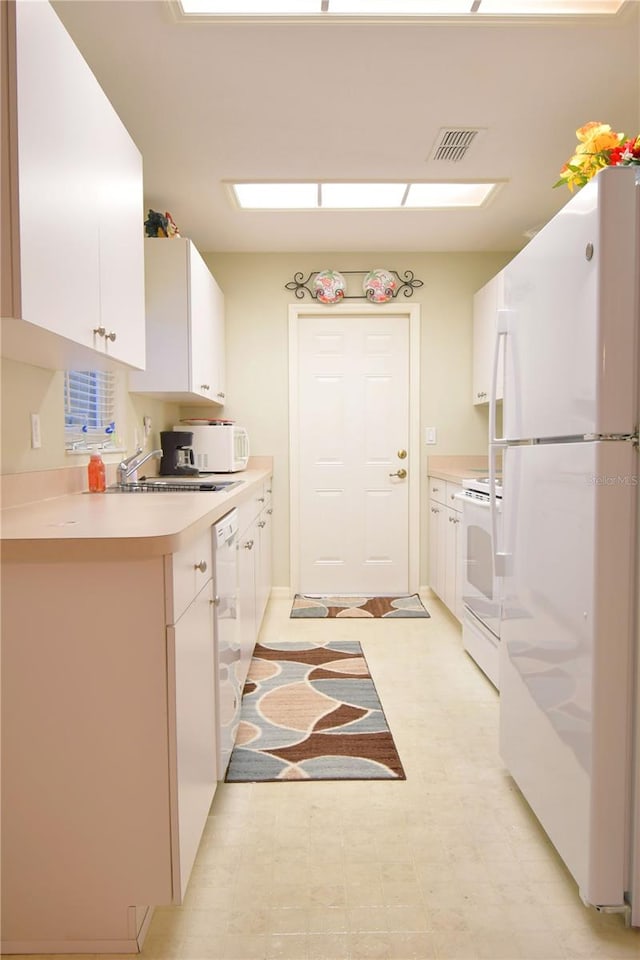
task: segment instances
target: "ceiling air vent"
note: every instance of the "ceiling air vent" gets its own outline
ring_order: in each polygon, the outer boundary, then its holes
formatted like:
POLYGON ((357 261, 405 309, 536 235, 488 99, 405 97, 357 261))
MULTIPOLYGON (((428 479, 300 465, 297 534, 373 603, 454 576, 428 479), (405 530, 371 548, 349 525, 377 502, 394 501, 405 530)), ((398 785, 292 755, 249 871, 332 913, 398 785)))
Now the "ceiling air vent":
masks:
POLYGON ((478 128, 442 128, 439 132, 436 142, 428 160, 440 160, 458 162, 464 159, 471 146, 482 131, 478 128))

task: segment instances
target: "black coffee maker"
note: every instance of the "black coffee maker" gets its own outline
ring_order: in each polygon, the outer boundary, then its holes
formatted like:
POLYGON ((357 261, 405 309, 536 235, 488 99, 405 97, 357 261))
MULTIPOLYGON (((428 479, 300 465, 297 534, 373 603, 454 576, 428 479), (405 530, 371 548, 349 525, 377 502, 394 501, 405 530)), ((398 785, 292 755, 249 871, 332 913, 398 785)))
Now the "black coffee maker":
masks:
POLYGON ((198 470, 195 464, 195 458, 192 446, 193 438, 193 433, 189 431, 161 431, 160 436, 162 451, 162 455, 159 472, 161 476, 191 476, 198 475, 198 470))

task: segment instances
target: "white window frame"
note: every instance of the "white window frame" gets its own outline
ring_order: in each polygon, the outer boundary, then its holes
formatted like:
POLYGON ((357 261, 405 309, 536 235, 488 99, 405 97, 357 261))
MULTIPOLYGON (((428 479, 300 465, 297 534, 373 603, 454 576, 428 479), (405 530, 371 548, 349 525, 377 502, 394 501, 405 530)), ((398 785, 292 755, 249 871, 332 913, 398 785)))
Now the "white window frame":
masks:
POLYGON ((105 452, 124 450, 120 438, 120 420, 123 410, 122 396, 123 392, 122 378, 116 370, 72 370, 64 372, 64 416, 65 450, 68 455, 84 454, 88 451, 99 450, 105 452))

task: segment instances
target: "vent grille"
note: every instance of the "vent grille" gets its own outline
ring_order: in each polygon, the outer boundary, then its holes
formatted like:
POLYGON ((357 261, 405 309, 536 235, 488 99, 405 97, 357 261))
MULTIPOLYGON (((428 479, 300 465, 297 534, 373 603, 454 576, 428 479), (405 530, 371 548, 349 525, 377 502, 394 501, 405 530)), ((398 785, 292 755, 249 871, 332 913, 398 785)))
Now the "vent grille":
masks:
POLYGON ((482 132, 477 128, 448 128, 441 129, 429 159, 456 162, 463 160, 476 138, 482 132))

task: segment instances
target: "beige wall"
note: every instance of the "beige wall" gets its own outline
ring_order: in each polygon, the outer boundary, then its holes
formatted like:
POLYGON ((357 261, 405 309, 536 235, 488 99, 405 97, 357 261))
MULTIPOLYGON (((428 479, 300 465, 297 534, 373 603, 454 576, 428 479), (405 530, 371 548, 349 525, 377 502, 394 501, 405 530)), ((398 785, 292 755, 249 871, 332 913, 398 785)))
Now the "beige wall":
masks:
MULTIPOLYGON (((3 358, 0 366, 1 386, 1 431, 2 445, 1 474, 11 474, 76 466, 88 462, 88 454, 66 455, 64 448, 64 414, 63 373, 28 365, 3 358), (30 413, 38 413, 40 417, 42 447, 32 451, 30 443, 30 413)), ((146 450, 159 446, 159 430, 172 427, 178 414, 178 406, 130 394, 125 391, 125 399, 122 420, 117 426, 119 437, 129 452, 133 452, 136 436, 142 441, 143 436, 142 421, 144 416, 152 417, 152 432, 145 445, 146 450)), ((122 454, 104 455, 107 462, 121 459, 122 454)))
MULTIPOLYGON (((360 270, 383 266, 401 271, 412 270, 425 285, 414 293, 411 303, 420 303, 422 319, 421 358, 422 382, 420 417, 422 441, 425 426, 435 426, 438 431, 438 444, 420 447, 423 505, 421 512, 421 585, 427 581, 426 456, 437 454, 485 454, 487 449, 487 410, 472 407, 471 367, 472 357, 472 294, 513 256, 507 253, 477 254, 331 254, 204 254, 225 295, 227 351, 227 396, 231 399, 224 409, 225 414, 248 427, 253 453, 274 456, 274 585, 289 586, 288 304, 303 303, 284 287, 299 270, 306 276, 312 271, 329 268, 341 270, 360 270)), ((196 407, 181 408, 181 415, 201 415, 196 407)))
MULTIPOLYGON (((421 585, 427 580, 426 456, 438 454, 486 454, 487 445, 487 410, 472 406, 472 294, 513 256, 508 253, 476 254, 283 254, 209 254, 204 256, 225 293, 227 394, 230 399, 223 412, 246 425, 250 433, 253 454, 274 456, 274 586, 289 586, 288 304, 300 302, 284 286, 298 270, 306 275, 318 269, 363 270, 381 266, 401 271, 410 270, 424 283, 410 301, 421 305, 421 336, 420 465, 422 481, 421 538, 421 585), (438 444, 427 447, 423 442, 425 425, 438 428, 438 444)), ((16 473, 76 465, 84 461, 65 455, 63 439, 63 374, 3 359, 2 364, 2 473, 16 473), (42 449, 30 450, 30 412, 41 414, 42 449)), ((146 449, 159 446, 159 430, 171 427, 181 415, 206 416, 207 407, 179 407, 136 395, 129 395, 120 429, 128 450, 133 450, 136 430, 142 437, 142 416, 152 416, 153 430, 146 449)))

